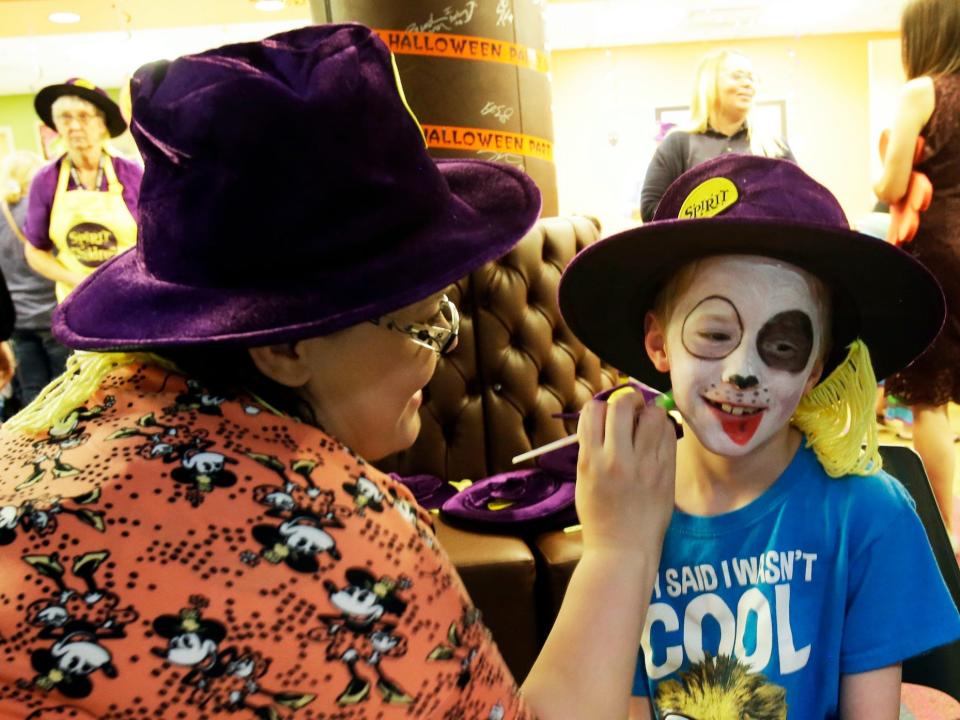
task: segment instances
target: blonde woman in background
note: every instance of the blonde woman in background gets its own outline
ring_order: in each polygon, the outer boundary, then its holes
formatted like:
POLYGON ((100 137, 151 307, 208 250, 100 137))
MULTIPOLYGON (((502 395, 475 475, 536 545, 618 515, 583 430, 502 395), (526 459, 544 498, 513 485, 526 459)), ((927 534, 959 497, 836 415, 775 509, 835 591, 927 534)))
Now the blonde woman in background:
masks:
POLYGON ((50 330, 51 316, 56 303, 53 281, 41 276, 31 269, 26 260, 26 249, 28 242, 22 231, 27 209, 26 195, 32 179, 43 164, 42 159, 33 152, 17 151, 5 158, 0 167, 0 183, 4 187, 3 220, 0 224, 0 266, 16 311, 16 321, 11 338, 17 365, 16 374, 19 384, 19 403, 28 404, 49 381, 63 372, 69 351, 52 337, 50 330))
POLYGON ((783 140, 763 136, 748 122, 758 88, 752 64, 746 56, 734 50, 720 49, 706 54, 698 67, 691 105, 691 118, 689 124, 671 131, 657 149, 648 167, 641 194, 641 216, 644 222, 650 221, 662 196, 671 183, 690 168, 725 153, 761 155, 795 161, 794 156, 783 140))

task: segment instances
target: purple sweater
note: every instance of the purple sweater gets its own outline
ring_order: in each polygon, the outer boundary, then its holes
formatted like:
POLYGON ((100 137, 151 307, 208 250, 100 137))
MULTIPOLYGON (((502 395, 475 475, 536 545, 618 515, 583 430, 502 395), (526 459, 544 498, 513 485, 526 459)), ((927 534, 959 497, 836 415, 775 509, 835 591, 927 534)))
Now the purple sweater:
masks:
MULTIPOLYGON (((23 232, 32 245, 41 250, 50 251, 54 246, 49 236, 50 216, 61 165, 64 155, 37 171, 30 187, 25 225, 23 232)), ((116 156, 111 156, 118 180, 123 186, 123 198, 134 219, 139 220, 137 202, 143 171, 142 167, 136 163, 116 156)), ((77 187, 71 177, 68 181, 67 189, 72 190, 77 187)), ((107 190, 107 182, 104 176, 100 190, 107 190)))

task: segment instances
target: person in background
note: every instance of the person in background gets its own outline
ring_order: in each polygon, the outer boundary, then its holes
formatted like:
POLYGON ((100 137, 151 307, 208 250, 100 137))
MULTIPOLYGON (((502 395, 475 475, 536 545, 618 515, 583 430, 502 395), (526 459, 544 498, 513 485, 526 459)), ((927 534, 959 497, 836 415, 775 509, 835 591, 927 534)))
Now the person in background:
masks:
POLYGON ((757 89, 757 83, 752 64, 742 53, 728 49, 718 49, 705 55, 697 70, 688 124, 672 129, 658 146, 648 167, 641 193, 641 216, 644 223, 650 221, 662 196, 671 183, 689 169, 705 161, 726 153, 752 154, 794 160, 793 154, 783 140, 765 136, 749 122, 757 89))
POLYGON ((26 263, 26 249, 29 243, 21 230, 27 211, 26 193, 33 177, 44 161, 34 153, 21 150, 8 155, 0 165, 0 183, 7 190, 1 208, 4 216, 0 222, 0 268, 5 278, 16 312, 16 319, 11 339, 16 360, 16 375, 19 396, 14 399, 21 405, 29 404, 44 386, 64 371, 68 350, 53 338, 50 329, 52 312, 56 304, 53 281, 39 275, 26 263))
POLYGON ((81 78, 72 78, 63 83, 42 88, 34 98, 35 111, 46 125, 59 133, 67 147, 66 153, 38 172, 31 186, 24 232, 30 244, 26 252, 27 262, 41 275, 55 281, 57 298, 60 302, 84 278, 109 259, 134 246, 137 236, 137 201, 143 168, 133 162, 110 154, 104 145, 109 137, 119 136, 127 127, 119 107, 104 90, 81 78))
POLYGON ((929 208, 920 215, 919 227, 913 240, 901 246, 933 272, 943 288, 947 304, 947 317, 941 333, 928 350, 909 367, 886 380, 886 391, 910 406, 913 413, 913 442, 924 463, 955 548, 960 549, 953 514, 953 493, 956 471, 954 436, 948 413, 949 402, 960 402, 960 217, 960 4, 955 0, 913 0, 904 8, 901 22, 903 66, 907 77, 894 118, 881 175, 873 187, 879 199, 891 205, 900 201, 907 191, 910 174, 914 169, 928 176, 934 190, 929 208), (915 169, 913 163, 918 138, 923 138, 925 148, 915 169))
POLYGON ((443 354, 456 346, 460 315, 443 290, 513 247, 538 218, 541 195, 528 175, 511 165, 473 160, 433 160, 401 90, 393 56, 372 29, 349 24, 314 26, 142 67, 134 76, 132 131, 145 160, 140 241, 137 247, 95 271, 54 312, 54 334, 73 349, 66 373, 0 430, 0 565, 7 602, 0 603, 0 705, 10 717, 69 715, 82 717, 299 718, 625 718, 637 644, 673 499, 675 433, 665 413, 634 396, 586 405, 579 426, 581 449, 576 495, 584 548, 556 622, 520 693, 465 589, 411 493, 369 463, 412 445, 419 431, 424 388, 443 354))

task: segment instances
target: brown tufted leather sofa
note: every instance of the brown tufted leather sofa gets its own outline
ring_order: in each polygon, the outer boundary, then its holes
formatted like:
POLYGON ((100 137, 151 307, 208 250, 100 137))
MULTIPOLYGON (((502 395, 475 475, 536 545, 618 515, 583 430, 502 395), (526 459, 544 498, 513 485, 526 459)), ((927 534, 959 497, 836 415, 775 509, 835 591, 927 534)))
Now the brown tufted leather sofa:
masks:
MULTIPOLYGON (((511 469, 511 457, 575 431, 575 422, 553 418, 554 413, 577 411, 594 393, 615 383, 617 373, 587 351, 562 322, 556 301, 560 274, 577 252, 598 238, 598 226, 584 216, 542 218, 509 254, 482 267, 446 291, 461 313, 460 341, 455 351, 441 361, 436 374, 424 392, 421 433, 413 448, 378 464, 384 469, 406 475, 429 473, 451 481, 481 478, 511 469)), ((518 682, 525 676, 537 654, 541 638, 539 626, 553 618, 537 612, 538 597, 543 608, 553 608, 553 593, 537 581, 537 558, 529 543, 518 537, 470 532, 450 526, 437 518, 438 538, 453 560, 518 682)))

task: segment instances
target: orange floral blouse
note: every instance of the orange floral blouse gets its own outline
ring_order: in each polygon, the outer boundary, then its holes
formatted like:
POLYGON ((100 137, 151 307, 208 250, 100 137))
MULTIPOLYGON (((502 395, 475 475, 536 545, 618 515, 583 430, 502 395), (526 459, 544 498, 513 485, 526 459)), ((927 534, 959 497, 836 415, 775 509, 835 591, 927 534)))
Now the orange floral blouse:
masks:
POLYGON ((509 673, 453 567, 436 542, 429 519, 406 490, 316 428, 274 414, 248 397, 214 397, 193 381, 150 365, 134 364, 112 371, 90 399, 39 436, 0 431, 0 718, 288 718, 292 720, 419 717, 442 719, 529 718, 509 673))

